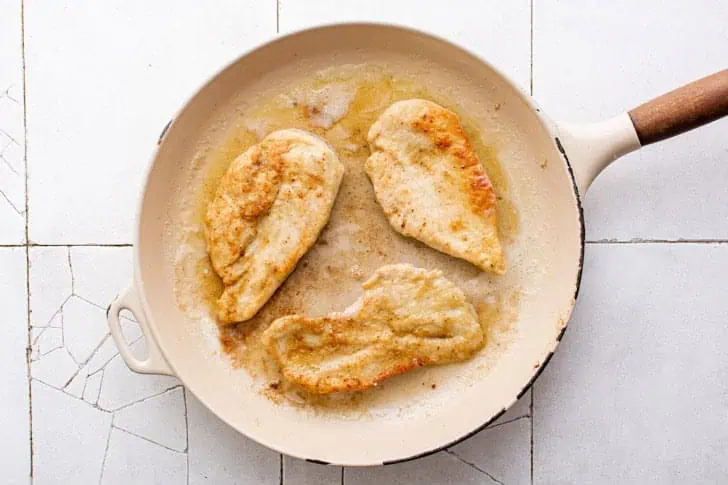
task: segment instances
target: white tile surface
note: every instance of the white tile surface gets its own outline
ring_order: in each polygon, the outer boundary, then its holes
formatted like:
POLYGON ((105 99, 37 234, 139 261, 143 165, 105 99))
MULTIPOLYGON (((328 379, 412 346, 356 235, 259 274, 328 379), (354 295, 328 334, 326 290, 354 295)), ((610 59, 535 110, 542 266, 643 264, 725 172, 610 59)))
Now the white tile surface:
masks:
POLYGON ((156 484, 183 484, 186 480, 186 454, 167 449, 116 428, 112 428, 101 480, 101 485, 156 484))
POLYGON ((63 327, 64 345, 76 363, 82 364, 88 360, 108 333, 108 329, 105 323, 105 310, 94 305, 74 295, 63 305, 63 327))
POLYGON ((74 292, 90 302, 104 308, 118 295, 123 288, 123 284, 119 287, 119 282, 131 282, 133 269, 132 260, 134 250, 130 247, 70 247, 69 252, 69 265, 73 272, 73 278, 74 292))
POLYGON ((30 319, 32 327, 42 327, 50 325, 61 326, 61 308, 73 292, 73 281, 67 248, 53 247, 31 248, 30 255, 30 279, 32 283, 30 291, 31 315, 30 319))
MULTIPOLYGON (((129 243, 141 176, 160 131, 187 96, 223 63, 276 32, 342 20, 376 20, 411 25, 448 37, 482 55, 528 90, 531 80, 531 6, 533 2, 534 90, 539 101, 556 119, 595 120, 612 115, 695 78, 726 67, 728 5, 725 1, 663 2, 522 0, 462 2, 359 0, 224 0, 213 5, 200 1, 25 2, 25 47, 27 94, 24 90, 21 0, 0 0, 0 246, 25 244, 24 100, 27 96, 30 237, 33 242, 52 245, 129 243)), ((530 417, 530 392, 489 428, 445 452, 411 462, 384 467, 344 470, 344 484, 530 484, 531 419, 533 419, 534 484, 727 483, 728 479, 728 407, 725 397, 728 245, 590 245, 583 289, 576 314, 559 352, 534 389, 534 416, 530 417)), ((135 375, 126 368, 106 328, 105 307, 132 278, 131 247, 29 247, 30 323, 26 306, 25 248, 0 248, 0 295, 5 325, 0 347, 0 426, 4 431, 0 454, 3 484, 29 484, 31 450, 26 347, 30 335, 34 483, 257 484, 335 485, 341 483, 341 470, 283 457, 241 436, 212 415, 173 378, 135 375)), ((589 239, 728 239, 728 147, 724 122, 627 157, 600 177, 586 199, 589 239)), ((124 320, 122 331, 137 353, 146 351, 138 325, 124 320)))
POLYGON ((25 144, 23 98, 23 74, 21 16, 21 0, 1 0, 0 5, 0 244, 22 244, 25 239, 25 174, 24 151, 25 144))
POLYGON ((32 384, 33 406, 33 447, 34 451, 33 476, 35 485, 67 483, 98 483, 100 477, 111 424, 112 416, 41 382, 34 380, 32 384))
POLYGON ((62 389, 69 384, 78 370, 79 367, 65 347, 61 347, 43 356, 39 356, 36 360, 30 362, 30 370, 33 378, 51 387, 58 389, 62 389))
POLYGON ((28 439, 29 427, 29 393, 25 350, 27 343, 27 306, 25 266, 25 250, 21 248, 0 248, 0 293, 3 303, 2 322, 3 334, 0 340, 0 390, 0 429, 2 429, 2 439, 0 443, 0 470, 2 470, 4 483, 15 484, 26 483, 30 472, 30 444, 28 439))
MULTIPOLYGON (((534 3, 534 95, 553 118, 579 121, 595 121, 632 108, 654 97, 700 77, 725 68, 728 64, 728 3, 723 0, 702 0, 691 2, 632 1, 622 0, 607 2, 596 0, 574 2, 543 0, 534 3)), ((699 130, 642 150, 615 163, 597 180, 586 198, 587 238, 592 239, 728 239, 728 143, 726 139, 728 121, 724 120, 699 130)))
POLYGON ((317 464, 286 456, 283 459, 283 483, 287 484, 304 485, 340 485, 342 478, 342 467, 317 464))
MULTIPOLYGON (((133 374, 129 369, 118 354, 104 368, 104 378, 110 385, 102 386, 98 402, 100 408, 111 411, 119 410, 136 402, 161 394, 178 385, 179 381, 175 378, 166 376, 133 374)), ((143 344, 143 339, 130 346, 133 351, 143 344)))
POLYGON ((535 386, 534 433, 534 469, 536 484, 598 483, 642 484, 725 483, 728 478, 728 386, 725 373, 728 362, 728 285, 728 245, 651 244, 647 245, 589 245, 587 253, 583 286, 575 315, 555 357, 535 386))
POLYGON ((188 426, 189 440, 189 485, 207 484, 224 485, 229 484, 252 485, 276 485, 280 483, 280 471, 281 459, 280 455, 244 437, 225 424, 212 414, 191 394, 187 393, 188 426))
MULTIPOLYGON (((130 248, 102 248, 30 247, 30 275, 31 307, 39 307, 39 328, 35 326, 31 367, 33 402, 34 471, 36 483, 98 483, 104 469, 103 483, 179 483, 185 479, 187 467, 185 409, 181 386, 175 378, 160 376, 144 376, 132 373, 122 361, 108 331, 104 307, 114 296, 112 288, 120 289, 129 283, 132 254, 130 248), (90 280, 92 274, 98 274, 98 284, 94 286, 90 280)), ((127 333, 135 336, 133 348, 145 345, 138 330, 127 329, 127 333)), ((127 327, 137 326, 131 322, 124 322, 127 327)))
POLYGON ((178 387, 159 395, 137 402, 115 413, 114 420, 114 426, 173 450, 186 453, 187 443, 187 428, 185 416, 184 390, 178 387))
POLYGON ((531 394, 530 388, 526 393, 497 420, 494 424, 498 424, 502 423, 526 416, 530 416, 531 394))
POLYGON ((446 37, 475 52, 510 76, 528 92, 530 79, 530 0, 515 0, 507 2, 489 0, 448 3, 436 0, 348 0, 328 0, 312 2, 305 0, 280 0, 280 31, 285 32, 314 25, 344 21, 376 21, 400 24, 422 29, 446 37))
POLYGON ((208 77, 230 60, 259 41, 275 34, 275 1, 229 0, 215 2, 214 7, 202 0, 177 2, 172 0, 149 2, 141 0, 99 2, 88 0, 68 4, 51 0, 39 0, 25 4, 25 46, 27 58, 29 194, 31 202, 29 227, 31 240, 40 243, 129 243, 132 238, 132 227, 142 175, 160 132, 184 101, 208 77))
POLYGON ((496 481, 490 478, 481 471, 451 453, 441 452, 418 460, 373 468, 346 468, 344 475, 346 485, 363 485, 367 484, 388 485, 452 484, 485 485, 499 485, 496 481))
POLYGON ((524 417, 492 426, 486 429, 462 443, 451 448, 450 451, 466 462, 471 464, 499 482, 511 485, 526 485, 531 483, 531 427, 530 418, 524 417))

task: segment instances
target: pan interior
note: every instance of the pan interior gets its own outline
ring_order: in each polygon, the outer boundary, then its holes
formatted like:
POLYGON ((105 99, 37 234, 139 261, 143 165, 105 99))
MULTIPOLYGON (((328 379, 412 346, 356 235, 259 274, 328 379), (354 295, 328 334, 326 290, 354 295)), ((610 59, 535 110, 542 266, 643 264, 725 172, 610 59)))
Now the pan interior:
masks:
POLYGON ((580 261, 580 220, 569 174, 543 122, 518 91, 486 64, 446 42, 399 28, 365 25, 319 28, 283 38, 242 58, 213 79, 185 107, 166 134, 150 173, 140 216, 137 281, 144 294, 145 307, 158 344, 179 377, 202 402, 235 428, 264 444, 294 456, 348 465, 365 465, 406 458, 441 447, 473 431, 513 402, 554 348, 571 309, 580 261), (500 194, 501 231, 506 241, 507 275, 499 278, 484 274, 471 266, 396 235, 367 193, 372 191, 360 166, 366 155, 366 148, 340 146, 323 127, 321 133, 334 145, 348 170, 330 223, 319 241, 275 298, 286 302, 262 312, 269 317, 292 310, 315 314, 341 310, 358 297, 361 280, 382 264, 405 261, 427 268, 439 268, 470 296, 489 325, 487 345, 474 360, 461 364, 423 369, 391 380, 373 392, 312 403, 262 391, 274 376, 263 366, 238 369, 234 363, 244 363, 254 347, 242 347, 235 334, 228 335, 228 348, 242 349, 229 358, 221 350, 216 327, 207 312, 199 281, 204 268, 204 243, 199 236, 200 204, 222 166, 220 149, 234 152, 277 126, 264 116, 276 97, 318 82, 324 85, 375 82, 374 94, 385 89, 375 83, 383 77, 398 85, 401 96, 428 97, 459 111, 500 194), (285 294, 299 291, 304 297, 285 300, 285 294), (240 145, 230 143, 239 134, 240 145))

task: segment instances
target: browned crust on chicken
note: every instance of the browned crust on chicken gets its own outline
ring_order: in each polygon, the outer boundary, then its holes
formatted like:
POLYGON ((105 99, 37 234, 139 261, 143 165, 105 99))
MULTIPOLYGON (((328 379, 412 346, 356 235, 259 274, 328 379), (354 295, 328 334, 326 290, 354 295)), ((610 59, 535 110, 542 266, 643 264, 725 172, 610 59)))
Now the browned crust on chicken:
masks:
POLYGON ((373 184, 377 199, 394 229, 406 236, 415 238, 447 254, 467 260, 487 271, 500 274, 505 270, 504 257, 497 230, 496 193, 456 114, 430 101, 417 99, 396 102, 386 110, 371 128, 368 137, 372 154, 366 163, 366 170, 373 184))
POLYGON ((344 171, 343 165, 325 142, 310 134, 299 130, 281 130, 271 134, 235 159, 221 180, 214 198, 208 205, 205 217, 205 231, 208 252, 214 269, 221 277, 225 288, 218 302, 218 319, 224 323, 233 323, 251 319, 293 270, 300 259, 314 243, 328 220, 344 171))
POLYGON ((312 393, 321 394, 368 389, 387 378, 422 366, 443 364, 465 360, 473 356, 484 344, 484 335, 474 308, 466 299, 464 293, 438 271, 430 271, 404 264, 381 267, 363 286, 364 293, 360 300, 343 313, 316 318, 294 315, 278 319, 264 332, 263 341, 269 351, 277 360, 286 379, 312 393))

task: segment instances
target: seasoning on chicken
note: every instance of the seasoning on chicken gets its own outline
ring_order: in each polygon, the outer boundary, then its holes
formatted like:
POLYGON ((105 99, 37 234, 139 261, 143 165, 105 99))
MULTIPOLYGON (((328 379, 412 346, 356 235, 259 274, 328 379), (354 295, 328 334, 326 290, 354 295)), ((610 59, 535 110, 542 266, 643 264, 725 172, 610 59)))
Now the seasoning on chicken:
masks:
POLYGON ((484 270, 497 274, 504 273, 505 267, 503 251, 498 237, 495 192, 481 163, 463 129, 456 114, 430 101, 412 99, 393 103, 371 127, 368 134, 371 155, 366 162, 365 168, 372 182, 377 199, 392 227, 403 235, 417 239, 433 248, 450 255, 470 262, 484 270))
POLYGON ((444 364, 470 359, 484 344, 484 334, 474 307, 466 299, 465 294, 438 270, 426 270, 407 264, 382 266, 363 286, 365 294, 345 311, 317 318, 295 315, 278 318, 264 333, 262 341, 278 362, 286 379, 312 393, 321 394, 367 389, 387 378, 422 366, 444 364))
POLYGON ((335 154, 324 141, 304 131, 289 129, 274 132, 235 159, 222 179, 213 200, 208 205, 205 220, 207 250, 214 268, 223 280, 224 291, 218 302, 218 318, 223 323, 241 322, 253 317, 294 269, 297 263, 315 242, 328 220, 344 173, 344 168, 335 154))

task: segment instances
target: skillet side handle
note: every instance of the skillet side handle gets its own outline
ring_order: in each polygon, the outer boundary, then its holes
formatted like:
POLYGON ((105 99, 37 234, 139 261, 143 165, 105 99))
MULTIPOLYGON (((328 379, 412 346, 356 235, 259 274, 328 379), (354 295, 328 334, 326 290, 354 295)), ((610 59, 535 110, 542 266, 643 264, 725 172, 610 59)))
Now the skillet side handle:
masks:
POLYGON ((693 82, 645 103, 630 111, 629 115, 633 123, 640 141, 643 146, 675 136, 728 115, 728 69, 727 69, 693 82))
POLYGON ((141 310, 134 286, 131 285, 110 304, 107 310, 107 318, 111 333, 121 356, 131 370, 138 373, 147 374, 174 375, 159 350, 155 341, 150 332, 143 313, 141 310), (144 335, 148 356, 145 360, 140 360, 134 356, 122 334, 120 324, 120 313, 124 310, 130 311, 140 326, 144 335))
POLYGON ((580 124, 564 123, 557 123, 559 136, 556 141, 558 146, 571 165, 579 194, 583 196, 597 175, 613 161, 625 154, 640 148, 640 143, 631 120, 626 112, 615 117, 601 122, 580 124))

